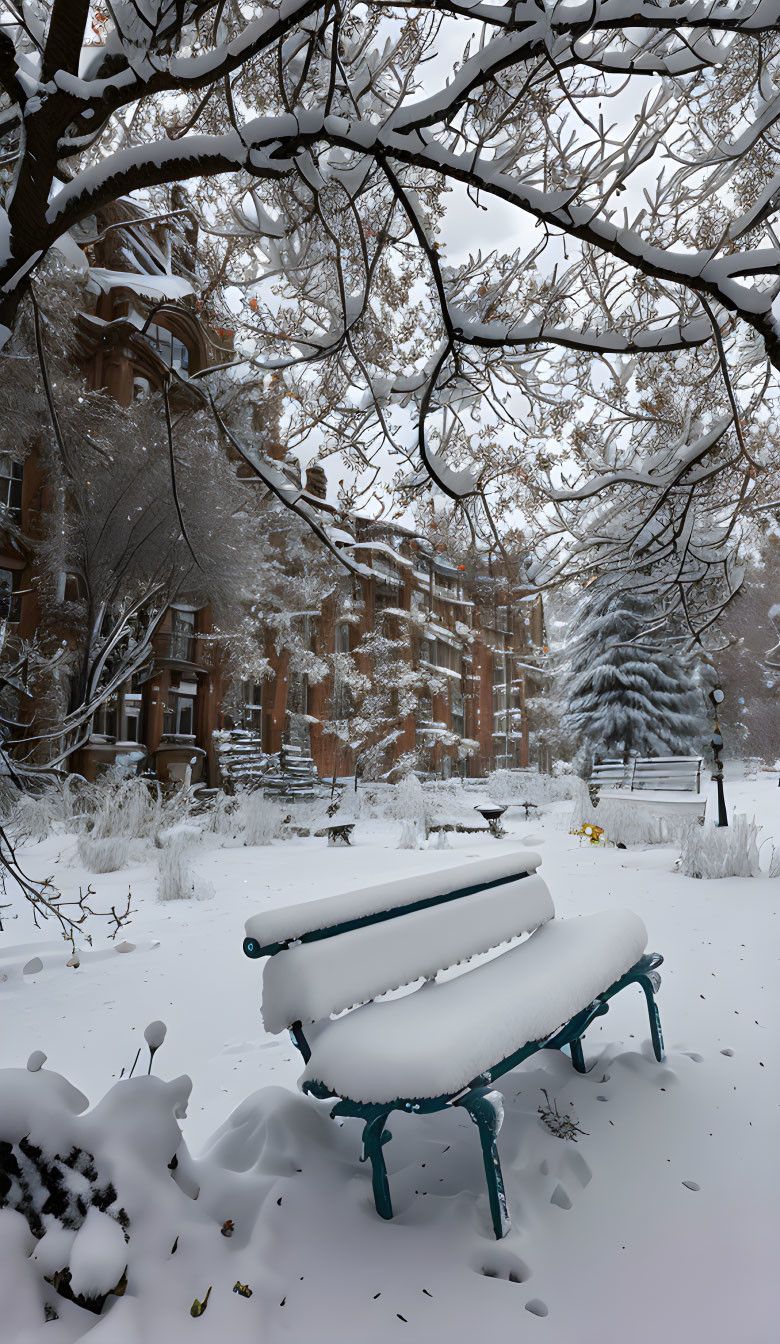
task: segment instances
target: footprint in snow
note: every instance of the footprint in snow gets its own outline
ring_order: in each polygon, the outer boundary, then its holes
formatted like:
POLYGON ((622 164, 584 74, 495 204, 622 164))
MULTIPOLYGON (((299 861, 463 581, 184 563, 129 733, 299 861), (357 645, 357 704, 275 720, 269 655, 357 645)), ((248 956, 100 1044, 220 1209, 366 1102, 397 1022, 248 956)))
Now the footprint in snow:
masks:
POLYGON ((481 1260, 476 1267, 478 1273, 487 1278, 498 1279, 514 1283, 524 1283, 531 1275, 531 1269, 514 1253, 496 1248, 492 1253, 488 1261, 481 1260))
POLYGON ((549 1309, 546 1304, 540 1299, 531 1299, 525 1305, 525 1310, 539 1317, 547 1317, 549 1309))
POLYGON ((565 1210, 570 1210, 572 1207, 572 1201, 563 1186, 560 1183, 556 1185, 549 1202, 565 1210))

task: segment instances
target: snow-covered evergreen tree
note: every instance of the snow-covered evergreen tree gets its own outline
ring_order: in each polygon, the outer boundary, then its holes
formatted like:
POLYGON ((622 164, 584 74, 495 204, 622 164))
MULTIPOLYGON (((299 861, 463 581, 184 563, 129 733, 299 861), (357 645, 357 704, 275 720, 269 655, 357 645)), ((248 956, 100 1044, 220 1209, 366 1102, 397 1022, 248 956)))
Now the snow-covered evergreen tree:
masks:
POLYGON ((565 649, 563 672, 563 726, 579 747, 579 765, 586 766, 588 756, 688 754, 696 748, 706 726, 704 701, 699 671, 694 664, 642 634, 652 619, 651 601, 638 590, 617 588, 607 581, 597 581, 586 590, 573 613, 571 635, 565 649))

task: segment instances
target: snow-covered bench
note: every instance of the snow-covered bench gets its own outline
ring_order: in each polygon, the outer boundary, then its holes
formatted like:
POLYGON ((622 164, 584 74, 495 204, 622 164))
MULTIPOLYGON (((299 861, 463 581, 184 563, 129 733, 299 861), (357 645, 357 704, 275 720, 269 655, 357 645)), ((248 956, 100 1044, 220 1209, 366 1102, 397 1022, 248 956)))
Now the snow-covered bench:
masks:
POLYGON ((700 794, 701 785, 702 759, 698 757, 632 757, 628 761, 609 760, 594 766, 589 783, 590 792, 594 803, 604 800, 650 806, 654 813, 683 816, 704 821, 707 798, 700 794))
POLYGON ((273 1034, 288 1029, 305 1062, 300 1087, 317 1098, 337 1098, 331 1114, 363 1119, 363 1160, 371 1158, 376 1209, 383 1218, 393 1217, 382 1147, 391 1137, 384 1127, 391 1110, 426 1114, 456 1105, 466 1110, 479 1129, 495 1235, 501 1238, 510 1226, 496 1140, 502 1121, 502 1100, 491 1084, 537 1050, 569 1048, 575 1070, 585 1072, 581 1036, 591 1021, 608 1010, 608 1000, 629 984, 639 984, 646 997, 655 1056, 663 1059, 663 1044, 655 994, 660 986, 660 954, 644 954, 648 936, 640 917, 627 910, 615 910, 563 920, 555 918, 551 895, 536 870, 542 860, 535 852, 517 852, 263 913, 247 920, 244 952, 251 958, 269 957, 264 970, 262 1012, 265 1028, 273 1034), (436 974, 527 935, 492 958, 437 983, 436 974), (414 991, 379 1003, 371 1000, 422 979, 425 983, 414 991))

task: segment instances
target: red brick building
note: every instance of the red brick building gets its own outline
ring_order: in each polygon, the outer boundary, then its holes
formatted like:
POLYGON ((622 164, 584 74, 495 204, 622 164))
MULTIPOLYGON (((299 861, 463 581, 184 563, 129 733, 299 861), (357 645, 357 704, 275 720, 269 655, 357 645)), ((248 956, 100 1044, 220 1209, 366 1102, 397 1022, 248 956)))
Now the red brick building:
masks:
MULTIPOLYGON (((525 700, 544 637, 541 598, 521 592, 486 566, 458 564, 405 528, 339 512, 326 498, 325 474, 315 465, 309 469, 303 496, 328 525, 339 547, 358 563, 360 573, 347 575, 319 610, 301 614, 298 635, 331 672, 320 680, 293 673, 287 652, 266 632, 267 674, 258 680, 230 686, 224 650, 213 642, 210 606, 199 600, 172 605, 158 625, 146 665, 97 709, 89 737, 69 759, 69 767, 91 778, 121 758, 164 777, 180 777, 189 763, 195 777, 218 783, 220 772, 213 734, 218 730, 239 728, 253 732, 258 749, 272 754, 291 738, 309 749, 322 776, 359 770, 361 750, 328 729, 358 710, 349 690, 334 684, 334 655, 350 655, 366 679, 377 678, 376 658, 364 649, 371 631, 394 644, 397 679, 419 684, 412 709, 403 695, 393 723, 393 686, 387 683, 383 713, 390 723, 389 746, 374 770, 384 774, 401 757, 424 773, 481 775, 494 768, 529 765, 529 728, 525 700)), ((233 333, 211 326, 199 306, 182 247, 177 252, 179 274, 173 274, 163 232, 138 219, 131 203, 120 203, 75 239, 86 261, 93 307, 77 316, 85 352, 84 372, 90 388, 105 388, 125 407, 141 392, 161 387, 171 367, 178 373, 171 395, 186 405, 191 375, 231 358, 233 333)), ((35 545, 56 522, 36 451, 22 451, 9 426, 0 442, 0 614, 21 639, 32 639, 41 620, 34 562, 35 545)), ((260 444, 266 456, 281 458, 277 444, 260 444)), ((62 574, 62 598, 72 576, 62 574)))

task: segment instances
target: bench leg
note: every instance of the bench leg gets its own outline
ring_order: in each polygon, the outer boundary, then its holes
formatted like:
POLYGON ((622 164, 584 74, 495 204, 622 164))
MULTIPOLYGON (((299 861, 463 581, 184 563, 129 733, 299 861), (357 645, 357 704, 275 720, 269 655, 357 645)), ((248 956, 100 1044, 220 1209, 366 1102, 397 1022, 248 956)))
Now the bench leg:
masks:
POLYGON ((390 1140, 391 1134, 383 1128, 390 1111, 386 1111, 367 1123, 363 1132, 363 1145, 364 1151, 362 1161, 370 1159, 372 1167, 372 1186, 377 1213, 384 1219, 392 1219, 393 1214, 386 1168, 382 1149, 384 1144, 390 1140))
POLYGON ((653 1048, 656 1059, 660 1062, 664 1060, 664 1044, 659 1012, 655 996, 660 987, 661 979, 659 974, 655 970, 636 977, 646 997, 653 1048))
POLYGON ((478 1088, 457 1104, 463 1106, 479 1129, 493 1227, 496 1239, 502 1239, 511 1228, 503 1179, 496 1141, 503 1119, 503 1100, 499 1092, 486 1088, 478 1088))
POLYGON ((583 1074, 587 1072, 584 1057, 582 1043, 580 1038, 575 1038, 570 1043, 570 1053, 573 1066, 576 1071, 583 1074))

